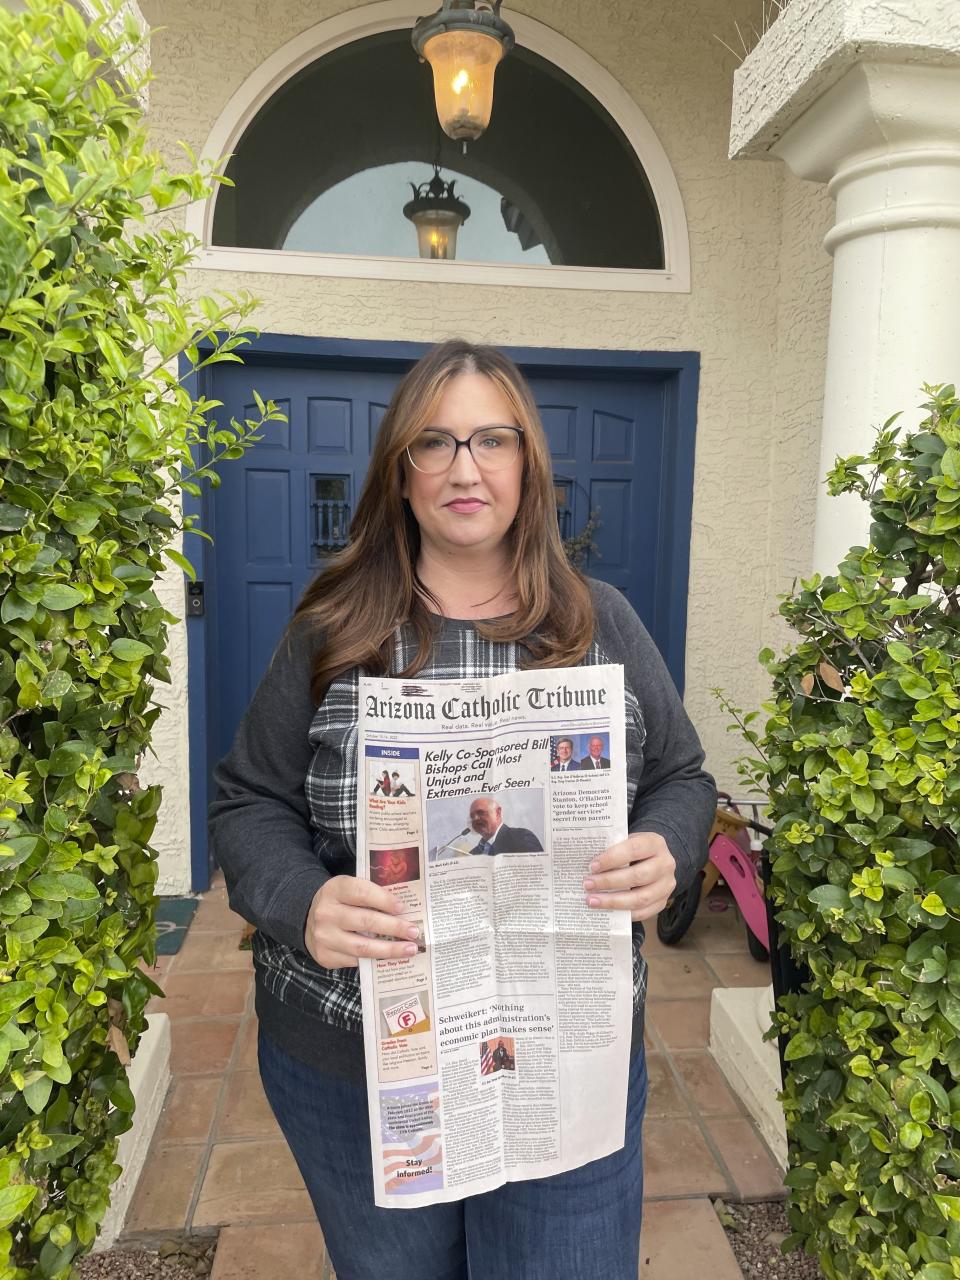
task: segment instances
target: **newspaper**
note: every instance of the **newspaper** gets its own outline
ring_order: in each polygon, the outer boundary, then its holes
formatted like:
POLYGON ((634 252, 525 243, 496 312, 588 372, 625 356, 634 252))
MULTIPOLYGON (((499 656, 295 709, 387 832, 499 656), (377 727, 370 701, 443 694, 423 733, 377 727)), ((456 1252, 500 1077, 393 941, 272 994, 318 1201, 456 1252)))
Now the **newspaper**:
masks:
POLYGON ((509 1181, 557 1174, 612 1153, 624 1145, 632 1002, 632 958, 629 913, 588 909, 582 883, 592 857, 627 834, 622 666, 604 666, 525 672, 471 681, 360 679, 357 873, 387 888, 422 930, 418 954, 398 960, 360 961, 375 1198, 382 1207, 416 1207, 489 1191, 509 1181))

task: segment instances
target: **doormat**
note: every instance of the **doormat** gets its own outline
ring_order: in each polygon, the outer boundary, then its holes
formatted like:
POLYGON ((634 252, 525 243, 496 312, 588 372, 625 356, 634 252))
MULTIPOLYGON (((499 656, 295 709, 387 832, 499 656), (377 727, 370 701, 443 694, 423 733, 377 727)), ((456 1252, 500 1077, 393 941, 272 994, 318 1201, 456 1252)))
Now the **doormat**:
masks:
POLYGON ((157 942, 156 951, 158 955, 169 955, 176 954, 180 948, 199 902, 197 898, 177 897, 166 897, 159 900, 156 912, 156 922, 157 942))

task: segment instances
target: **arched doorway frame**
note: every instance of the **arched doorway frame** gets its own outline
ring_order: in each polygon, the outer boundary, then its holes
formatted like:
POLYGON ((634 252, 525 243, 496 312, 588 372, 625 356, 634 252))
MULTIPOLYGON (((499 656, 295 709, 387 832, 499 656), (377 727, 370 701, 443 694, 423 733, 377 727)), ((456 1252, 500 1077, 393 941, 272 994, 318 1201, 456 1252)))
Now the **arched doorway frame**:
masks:
MULTIPOLYGON (((688 229, 679 186, 665 150, 643 111, 617 80, 590 55, 556 30, 526 15, 504 9, 504 16, 514 29, 518 42, 558 67, 589 93, 614 119, 643 166, 661 220, 665 268, 640 270, 461 262, 434 262, 411 259, 223 247, 211 244, 216 190, 208 200, 187 207, 185 226, 201 244, 194 266, 207 269, 343 277, 644 292, 690 292, 690 261, 688 229)), ((372 35, 412 27, 423 7, 420 0, 379 0, 323 20, 287 42, 262 62, 234 93, 212 127, 200 157, 216 166, 232 153, 259 110, 288 80, 312 63, 343 46, 372 35)))

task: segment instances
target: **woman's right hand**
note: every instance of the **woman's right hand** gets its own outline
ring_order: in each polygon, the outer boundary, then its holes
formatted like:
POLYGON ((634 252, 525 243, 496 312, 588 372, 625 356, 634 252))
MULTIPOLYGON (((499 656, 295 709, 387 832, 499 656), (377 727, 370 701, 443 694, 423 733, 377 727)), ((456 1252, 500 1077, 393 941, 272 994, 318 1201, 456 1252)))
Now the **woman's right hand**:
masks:
POLYGON ((304 937, 307 951, 321 967, 330 969, 357 966, 359 957, 382 959, 396 959, 417 955, 420 929, 401 915, 402 905, 385 889, 369 881, 350 876, 337 876, 327 881, 315 895, 308 914, 304 937))

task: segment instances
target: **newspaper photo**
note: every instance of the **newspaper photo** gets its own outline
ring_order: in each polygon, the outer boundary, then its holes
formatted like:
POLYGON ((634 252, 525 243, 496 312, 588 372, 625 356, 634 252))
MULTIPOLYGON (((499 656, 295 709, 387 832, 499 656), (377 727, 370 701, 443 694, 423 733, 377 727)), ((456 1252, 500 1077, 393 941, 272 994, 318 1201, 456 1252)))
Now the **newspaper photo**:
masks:
POLYGON ((560 1174, 623 1147, 632 1013, 632 962, 630 913, 588 909, 582 882, 593 856, 627 836, 623 668, 603 665, 516 673, 471 681, 360 679, 357 874, 389 890, 422 933, 416 956, 360 964, 376 1204, 401 1208, 462 1199, 516 1180, 560 1174))

